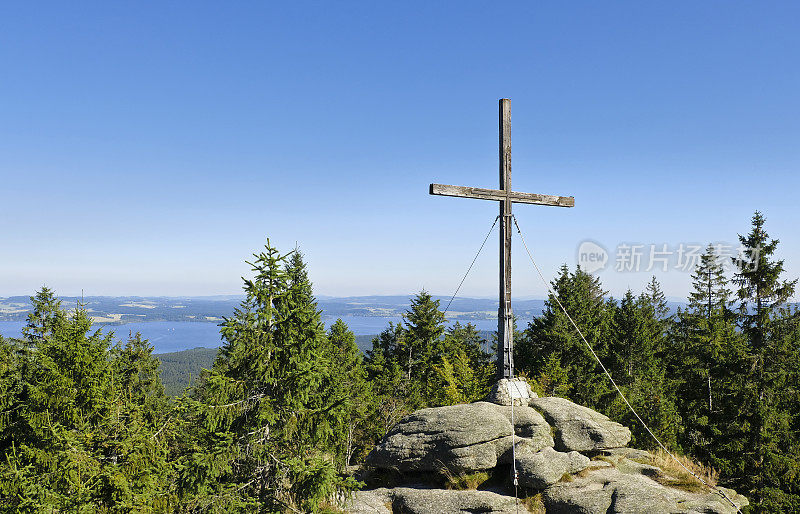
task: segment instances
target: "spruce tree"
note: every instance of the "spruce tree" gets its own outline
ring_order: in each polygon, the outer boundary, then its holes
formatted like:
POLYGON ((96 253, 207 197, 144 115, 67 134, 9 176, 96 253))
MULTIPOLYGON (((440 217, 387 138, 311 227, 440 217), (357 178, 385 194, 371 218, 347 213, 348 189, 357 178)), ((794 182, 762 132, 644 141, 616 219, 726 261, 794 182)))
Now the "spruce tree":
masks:
POLYGON ((613 363, 610 368, 618 383, 623 385, 633 383, 643 371, 642 367, 649 365, 652 359, 653 349, 649 346, 651 341, 642 330, 644 324, 639 307, 632 291, 628 289, 613 314, 612 325, 613 334, 610 352, 610 359, 613 363))
POLYGON ((343 448, 338 451, 341 467, 350 465, 355 457, 363 457, 373 444, 367 424, 370 409, 375 407, 371 385, 368 381, 363 355, 355 341, 355 336, 341 319, 337 319, 328 331, 328 341, 332 350, 331 366, 334 377, 334 385, 339 388, 341 394, 345 399, 346 417, 340 428, 345 432, 338 439, 343 442, 343 448))
POLYGON ((45 286, 43 286, 34 296, 30 297, 32 309, 27 317, 26 326, 22 328, 23 340, 27 345, 34 346, 52 334, 56 328, 63 324, 65 315, 64 311, 61 307, 61 300, 58 299, 53 291, 45 286))
POLYGON ((113 335, 92 329, 91 319, 80 303, 69 315, 63 311, 50 290, 42 290, 34 298, 35 307, 29 318, 24 345, 5 348, 19 368, 13 374, 20 383, 13 388, 14 396, 4 405, 0 418, 5 426, 0 458, 0 510, 12 512, 64 511, 91 512, 163 511, 174 505, 172 467, 167 458, 169 433, 162 422, 166 416, 166 404, 157 374, 157 365, 144 341, 138 339, 136 355, 127 362, 136 360, 137 380, 122 371, 129 367, 122 363, 119 352, 111 349, 113 335), (147 389, 137 386, 148 382, 147 389), (142 394, 128 394, 135 390, 142 394))
POLYGON ((496 366, 490 354, 485 351, 487 343, 485 338, 481 336, 476 327, 471 322, 463 326, 457 321, 453 326, 447 329, 444 341, 444 352, 447 365, 451 368, 454 387, 460 392, 456 395, 451 395, 451 400, 443 400, 439 403, 448 404, 476 401, 485 398, 495 378, 496 366), (460 397, 460 401, 453 400, 460 397))
POLYGON ((642 295, 643 300, 653 309, 655 318, 659 320, 665 321, 669 319, 669 307, 664 293, 658 281, 654 275, 647 285, 645 291, 642 295))
POLYGON ((341 427, 347 418, 346 399, 336 385, 327 340, 301 257, 281 255, 268 241, 264 251, 255 255, 251 264, 255 277, 244 281, 246 298, 232 316, 224 320, 221 331, 224 343, 211 370, 204 375, 192 398, 186 400, 187 422, 196 428, 189 443, 190 450, 183 461, 183 500, 198 509, 215 511, 252 510, 271 511, 289 509, 321 511, 340 489, 352 487, 354 483, 340 478, 336 471, 337 451, 341 450, 341 427))
POLYGON ((423 290, 411 300, 411 305, 404 315, 406 330, 404 341, 408 355, 406 365, 409 379, 422 384, 427 396, 429 391, 427 387, 433 372, 433 368, 445 355, 443 336, 444 332, 445 318, 439 307, 439 300, 433 300, 430 294, 423 290))
POLYGON ((653 339, 652 343, 655 356, 659 361, 663 359, 666 350, 667 336, 675 319, 670 313, 670 309, 664 293, 660 284, 654 275, 647 285, 645 291, 639 297, 639 301, 643 308, 651 311, 646 316, 648 326, 645 328, 653 339))
POLYGON ((605 293, 599 280, 578 267, 572 273, 565 264, 560 270, 558 277, 551 284, 553 292, 548 296, 543 313, 532 321, 522 335, 515 343, 515 362, 518 370, 534 380, 542 393, 548 395, 557 393, 584 405, 597 406, 609 391, 609 387, 593 356, 559 306, 557 300, 563 305, 601 359, 607 357, 612 308, 604 297, 605 293), (559 377, 569 376, 568 383, 559 377))
MULTIPOLYGON (((608 360, 611 373, 631 404, 663 444, 674 447, 677 439, 679 423, 672 392, 666 380, 665 371, 661 357, 661 347, 664 336, 665 319, 658 317, 666 314, 665 304, 658 283, 653 279, 645 292, 637 298, 629 289, 614 310, 613 316, 610 349, 608 360)), ((612 393, 600 409, 632 429, 633 444, 642 447, 655 447, 655 442, 617 394, 612 393)))
POLYGON ((22 375, 22 353, 18 345, 13 340, 0 336, 0 452, 4 454, 12 445, 16 437, 19 437, 19 419, 13 409, 18 404, 23 382, 22 375))
POLYGON ((692 275, 692 290, 689 295, 687 308, 676 315, 677 322, 670 333, 666 364, 680 400, 679 408, 684 427, 679 441, 684 451, 719 470, 725 481, 737 472, 734 463, 742 448, 741 428, 744 421, 740 414, 743 384, 741 380, 747 369, 742 338, 736 329, 730 299, 731 294, 721 261, 722 256, 716 254, 713 246, 709 245, 700 259, 692 275))
POLYGON ((739 303, 738 318, 739 326, 747 338, 751 372, 748 378, 747 400, 744 407, 749 414, 750 425, 748 446, 743 455, 747 465, 747 480, 757 511, 769 511, 782 507, 786 501, 781 498, 780 473, 787 467, 796 470, 797 464, 790 465, 783 461, 792 442, 786 438, 785 428, 790 424, 786 392, 792 373, 787 360, 797 355, 789 339, 783 336, 792 317, 781 310, 794 292, 797 280, 783 280, 784 261, 774 258, 780 240, 770 238, 764 227, 766 218, 757 210, 752 218, 751 231, 745 236, 738 236, 743 249, 741 255, 732 259, 735 267, 734 283, 738 286, 737 297, 739 303))
POLYGON ((407 354, 404 342, 406 331, 401 323, 395 324, 390 322, 388 327, 372 340, 372 349, 366 352, 365 365, 374 396, 374 409, 371 415, 372 437, 375 442, 382 437, 405 415, 423 405, 419 384, 408 379, 405 363, 407 354))

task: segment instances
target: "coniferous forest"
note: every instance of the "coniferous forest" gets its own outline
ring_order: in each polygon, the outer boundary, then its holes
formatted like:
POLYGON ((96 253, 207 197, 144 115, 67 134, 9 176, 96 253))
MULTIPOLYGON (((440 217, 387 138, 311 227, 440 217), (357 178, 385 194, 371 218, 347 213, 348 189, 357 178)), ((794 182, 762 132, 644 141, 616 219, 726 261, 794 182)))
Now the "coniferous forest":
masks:
MULTIPOLYGON (((205 370, 195 386, 173 400, 164 393, 153 348, 137 334, 121 342, 95 328, 82 306, 62 305, 46 286, 32 296, 33 306, 21 339, 0 338, 0 509, 4 512, 340 512, 341 499, 361 485, 352 473, 379 438, 406 414, 418 408, 475 401, 484 397, 494 379, 493 344, 470 324, 448 326, 440 305, 424 290, 415 297, 402 323, 390 325, 373 340, 372 350, 362 354, 351 331, 341 320, 325 331, 301 252, 282 253, 268 243, 250 261, 252 276, 244 281, 245 300, 219 325, 224 340, 211 369, 205 370)), ((790 302, 798 280, 785 276, 783 261, 777 258, 779 241, 767 234, 764 217, 756 212, 740 239, 746 253, 730 263, 730 275, 710 245, 693 273, 686 306, 672 315, 655 277, 642 292, 628 291, 618 300, 609 296, 596 276, 564 265, 555 277, 545 311, 527 326, 517 326, 515 356, 518 374, 526 376, 538 394, 560 396, 602 412, 631 428, 636 448, 654 448, 654 442, 623 403, 557 303, 563 304, 638 413, 669 448, 719 472, 719 483, 749 496, 751 512, 800 512, 800 315, 790 302)))

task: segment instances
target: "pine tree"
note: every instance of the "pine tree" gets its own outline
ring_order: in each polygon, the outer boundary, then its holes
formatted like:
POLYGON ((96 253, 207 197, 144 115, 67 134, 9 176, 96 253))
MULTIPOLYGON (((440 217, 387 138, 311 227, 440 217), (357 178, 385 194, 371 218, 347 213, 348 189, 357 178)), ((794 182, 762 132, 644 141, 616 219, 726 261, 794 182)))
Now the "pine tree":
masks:
POLYGON ((713 246, 709 244, 692 275, 692 290, 689 295, 687 308, 678 313, 676 324, 670 332, 670 341, 666 364, 680 400, 679 409, 684 425, 680 443, 685 452, 721 471, 724 481, 736 473, 733 463, 742 449, 740 405, 742 388, 741 378, 746 372, 743 341, 735 326, 730 299, 731 294, 721 261, 722 257, 716 254, 713 246))
POLYGON ((112 336, 92 329, 91 319, 81 304, 69 315, 61 309, 52 292, 44 289, 36 295, 23 346, 3 348, 19 366, 13 375, 19 383, 10 402, 3 405, 4 439, 0 457, 0 511, 88 511, 121 512, 166 510, 172 503, 172 467, 167 458, 167 433, 161 424, 166 414, 166 404, 149 347, 140 338, 135 345, 138 355, 128 361, 141 361, 134 368, 145 373, 136 380, 129 374, 126 380, 119 352, 111 350, 112 336), (124 394, 135 389, 142 391, 140 395, 124 394), (136 387, 149 382, 150 388, 136 387))
MULTIPOLYGON (((557 300, 563 305, 601 359, 607 357, 612 308, 606 300, 599 279, 585 272, 579 266, 572 274, 565 264, 560 270, 559 275, 551 284, 554 293, 549 295, 542 315, 534 319, 515 344, 515 361, 517 369, 535 380, 539 388, 546 383, 558 387, 558 392, 583 405, 597 406, 610 389, 593 356, 559 306, 557 300), (569 384, 557 378, 566 375, 570 377, 569 384)), ((556 389, 542 390, 543 394, 555 394, 556 389)))
POLYGON ((252 265, 255 277, 244 281, 246 297, 233 316, 224 320, 221 332, 225 342, 211 370, 204 375, 192 398, 186 400, 187 422, 196 427, 184 462, 183 489, 184 501, 198 509, 217 511, 256 509, 271 511, 292 508, 318 512, 340 489, 354 486, 354 482, 341 479, 336 472, 337 451, 341 449, 341 427, 347 420, 346 399, 335 385, 328 343, 301 258, 294 254, 289 262, 268 241, 264 251, 256 255, 252 265))
POLYGON ((445 321, 444 315, 439 309, 439 300, 433 300, 430 294, 423 290, 411 300, 411 305, 404 315, 406 330, 404 342, 408 355, 406 364, 407 368, 408 379, 421 383, 426 390, 433 372, 433 368, 445 354, 443 338, 445 321))
MULTIPOLYGON (((664 336, 665 320, 657 315, 657 309, 663 317, 666 313, 666 305, 657 282, 652 280, 647 291, 637 298, 629 289, 614 310, 609 354, 610 372, 634 408, 662 442, 669 446, 675 446, 679 424, 673 396, 666 382, 665 371, 661 357, 661 347, 664 336)), ((631 428, 633 437, 633 444, 643 447, 652 447, 656 444, 621 399, 613 393, 601 410, 631 428)))
POLYGON ((780 481, 774 470, 786 466, 780 464, 789 449, 784 431, 789 422, 788 407, 784 393, 792 372, 787 367, 787 360, 797 354, 782 333, 790 319, 781 309, 794 292, 797 280, 783 281, 784 261, 773 258, 780 240, 770 238, 764 228, 765 218, 757 210, 752 218, 751 230, 747 236, 738 236, 744 250, 741 255, 733 259, 735 269, 734 282, 738 287, 737 296, 739 303, 738 322, 749 343, 748 351, 752 369, 748 382, 748 401, 744 406, 750 417, 749 445, 743 456, 748 465, 748 482, 757 511, 769 511, 780 507, 780 481))
POLYGON ((367 379, 367 375, 363 356, 355 341, 355 336, 341 319, 337 319, 328 331, 328 340, 332 349, 332 359, 331 364, 334 377, 334 385, 340 389, 340 394, 346 398, 346 417, 342 427, 345 433, 338 438, 344 442, 344 447, 338 452, 341 457, 340 463, 342 467, 351 464, 355 457, 363 457, 372 446, 374 442, 367 427, 369 410, 374 407, 374 400, 371 386, 367 379))

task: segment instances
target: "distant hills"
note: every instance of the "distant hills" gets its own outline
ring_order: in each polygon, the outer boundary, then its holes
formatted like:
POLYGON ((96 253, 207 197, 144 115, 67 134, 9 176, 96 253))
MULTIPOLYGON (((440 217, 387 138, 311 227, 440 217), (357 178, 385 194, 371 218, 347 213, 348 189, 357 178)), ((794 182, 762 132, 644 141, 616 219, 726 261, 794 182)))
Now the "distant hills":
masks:
MULTIPOLYGON (((89 296, 82 299, 78 297, 60 297, 63 307, 68 309, 82 302, 96 324, 120 324, 134 322, 157 321, 216 322, 221 321, 223 316, 229 316, 242 299, 238 297, 147 297, 125 296, 116 297, 102 296, 89 296)), ((0 298, 0 321, 24 321, 31 307, 29 297, 23 296, 0 298)))
MULTIPOLYGON (((78 297, 61 297, 64 307, 68 308, 82 301, 96 324, 119 324, 135 322, 164 321, 199 322, 219 322, 223 317, 231 314, 241 301, 242 296, 184 297, 89 296, 82 299, 78 297)), ((319 308, 328 316, 398 317, 409 308, 412 296, 398 296, 319 297, 318 302, 319 308)), ((451 305, 447 317, 452 320, 462 320, 495 319, 497 310, 497 300, 473 298, 456 298, 451 305)), ((0 299, 0 321, 24 321, 31 307, 28 296, 14 296, 0 299)), ((529 319, 542 312, 544 300, 514 300, 514 310, 519 317, 529 319)), ((451 298, 435 295, 441 302, 441 309, 445 308, 451 298)))
MULTIPOLYGON (((78 297, 60 297, 66 309, 82 301, 96 324, 115 325, 129 323, 159 321, 176 322, 221 322, 224 316, 229 316, 242 300, 243 296, 220 295, 203 297, 185 297, 89 296, 82 299, 78 297)), ((338 297, 322 296, 318 297, 318 305, 326 318, 347 317, 397 318, 408 310, 413 295, 405 296, 398 295, 388 296, 366 296, 338 297)), ((459 297, 452 301, 447 316, 451 321, 489 320, 496 319, 497 301, 492 299, 459 297)), ((24 321, 31 307, 29 297, 25 296, 0 298, 0 321, 24 321)), ((519 319, 529 320, 541 314, 546 302, 541 299, 515 299, 513 304, 514 312, 519 319)), ((440 308, 444 310, 450 301, 450 297, 434 296, 440 303, 440 308)), ((669 306, 673 313, 684 303, 670 301, 669 306)))

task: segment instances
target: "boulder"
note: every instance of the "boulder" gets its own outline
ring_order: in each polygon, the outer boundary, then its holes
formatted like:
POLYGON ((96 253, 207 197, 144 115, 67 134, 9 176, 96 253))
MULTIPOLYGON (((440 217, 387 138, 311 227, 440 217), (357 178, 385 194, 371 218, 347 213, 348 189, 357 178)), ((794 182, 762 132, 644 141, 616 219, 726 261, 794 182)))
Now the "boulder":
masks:
POLYGON ((589 466, 590 459, 575 451, 563 453, 548 447, 536 453, 518 453, 516 465, 518 473, 519 483, 524 487, 536 489, 543 489, 559 481, 563 475, 575 473, 583 470, 589 466))
MULTIPOLYGON (((535 409, 528 406, 514 406, 513 411, 513 422, 516 436, 523 437, 547 440, 551 442, 548 446, 553 446, 552 439, 551 428, 542 415, 535 409)), ((487 403, 497 411, 501 413, 511 422, 512 420, 512 408, 509 406, 504 406, 487 403)), ((485 402, 477 402, 480 404, 485 402)))
POLYGON ((632 448, 622 447, 620 448, 613 448, 602 450, 600 454, 612 457, 616 457, 618 458, 623 457, 630 460, 643 460, 647 461, 652 460, 653 454, 648 451, 632 448))
MULTIPOLYGON (((671 477, 654 465, 651 453, 627 447, 631 431, 601 414, 561 398, 531 398, 528 406, 513 406, 513 427, 511 406, 482 402, 419 410, 402 419, 367 457, 367 468, 377 469, 375 485, 386 485, 382 477, 387 477, 392 484, 407 486, 359 491, 345 507, 348 512, 364 513, 517 512, 510 481, 503 485, 487 482, 493 491, 457 491, 434 488, 441 485, 441 472, 454 475, 494 469, 493 477, 504 477, 515 453, 519 482, 524 489, 541 491, 546 513, 638 513, 733 514, 737 509, 716 492, 684 483, 682 478, 671 477), (594 461, 578 452, 587 452, 598 459, 594 461)), ((740 508, 747 505, 747 499, 731 490, 722 490, 740 508)))
POLYGON ((430 489, 396 488, 394 492, 393 511, 411 514, 452 513, 487 513, 512 514, 525 511, 524 507, 516 510, 516 501, 514 497, 488 491, 466 490, 450 490, 430 489))
MULTIPOLYGON (((540 413, 531 407, 523 406, 515 407, 513 412, 515 437, 513 438, 517 453, 535 453, 544 448, 554 446, 554 441, 551 434, 552 430, 540 413)), ((510 434, 496 442, 497 453, 499 462, 510 463, 512 454, 511 450, 512 438, 510 434)), ((504 415, 510 422, 512 417, 511 407, 489 404, 496 410, 504 415)))
POLYGON ((566 399, 553 397, 531 399, 529 405, 542 413, 546 420, 555 428, 555 448, 560 451, 594 451, 627 446, 632 434, 628 428, 591 409, 576 404, 566 399))
POLYGON ((391 504, 392 500, 392 490, 385 488, 379 488, 377 489, 356 491, 350 499, 344 503, 345 511, 352 514, 392 514, 391 504))
POLYGON ((465 404, 419 410, 402 419, 381 441, 367 457, 367 465, 376 468, 406 471, 438 471, 444 469, 454 472, 467 472, 490 469, 496 466, 499 440, 511 434, 512 427, 508 418, 493 405, 483 402, 471 404, 465 404))
MULTIPOLYGON (((662 514, 673 513, 698 514, 703 513, 732 514, 737 512, 736 508, 716 493, 710 491, 700 492, 692 492, 662 485, 643 474, 623 472, 621 468, 604 466, 599 468, 591 466, 588 473, 583 476, 574 477, 572 481, 559 482, 546 489, 543 494, 543 498, 547 513, 575 513, 590 514, 637 513, 662 514)), ((734 503, 740 508, 748 504, 746 498, 729 490, 724 490, 734 503)), ((628 469, 636 469, 632 464, 628 469)))
POLYGON ((533 455, 545 448, 552 448, 552 438, 549 445, 543 445, 541 439, 525 438, 514 436, 513 441, 515 448, 515 452, 512 452, 512 436, 508 436, 497 441, 495 445, 497 452, 497 457, 498 463, 511 464, 515 453, 518 459, 523 455, 533 455))

